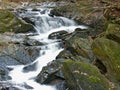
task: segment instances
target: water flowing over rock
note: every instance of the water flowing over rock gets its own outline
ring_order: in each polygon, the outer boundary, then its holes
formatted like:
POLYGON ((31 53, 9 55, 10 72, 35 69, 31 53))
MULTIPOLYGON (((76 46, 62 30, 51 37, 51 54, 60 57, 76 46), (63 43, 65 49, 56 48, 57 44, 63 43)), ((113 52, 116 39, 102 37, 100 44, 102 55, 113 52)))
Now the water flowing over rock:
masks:
MULTIPOLYGON (((55 86, 58 90, 65 90, 66 88, 66 83, 63 78, 62 73, 61 71, 58 72, 60 73, 56 73, 59 69, 58 67, 59 63, 56 62, 50 64, 52 65, 48 66, 52 69, 47 73, 49 73, 48 78, 45 80, 41 80, 45 78, 44 77, 42 72, 40 73, 43 67, 43 72, 44 70, 43 66, 46 66, 49 61, 50 63, 53 59, 54 61, 56 57, 63 49, 62 42, 56 38, 53 39, 55 40, 49 39, 48 40, 49 35, 56 32, 62 32, 59 36, 63 34, 65 34, 60 30, 65 30, 65 33, 71 33, 72 32, 76 29, 74 28, 86 28, 85 26, 81 26, 77 25, 74 21, 64 17, 52 17, 49 15, 50 13, 51 8, 45 8, 52 5, 55 6, 55 3, 51 3, 39 4, 38 3, 37 10, 33 10, 32 5, 37 5, 33 3, 32 3, 27 7, 24 8, 26 9, 16 9, 18 10, 14 12, 18 17, 22 18, 27 22, 33 24, 37 32, 37 34, 31 35, 29 35, 29 33, 24 36, 24 38, 19 38, 17 42, 17 38, 15 41, 9 41, 3 45, 1 43, 1 56, 2 54, 0 61, 4 64, 5 68, 1 69, 1 77, 2 79, 2 74, 6 74, 6 76, 3 75, 4 77, 7 81, 7 83, 11 83, 13 86, 14 87, 8 86, 8 89, 16 87, 19 89, 26 90, 38 90, 40 89, 55 90, 55 86), (49 84, 47 85, 41 85, 44 84, 46 84, 49 82, 49 78, 51 80, 49 84), (54 76, 54 74, 55 72, 56 74, 56 76, 54 76), (36 79, 36 76, 38 76, 38 79, 36 79), (43 7, 39 7, 42 5, 43 5, 43 7), (36 57, 39 55, 39 56, 37 59, 36 57), (39 78, 40 76, 44 78, 39 78), (39 84, 39 82, 43 83, 41 84, 39 84), (24 18, 28 18, 27 20, 24 18), (35 79, 38 81, 37 83, 35 79), (53 81, 52 78, 52 76, 53 77, 53 81), (2 55, 4 54, 5 56, 2 55), (47 86, 50 85, 52 86, 47 86), (19 76, 19 80, 18 78, 19 76), (15 84, 16 82, 16 86, 15 84)), ((17 32, 13 30, 13 32, 17 33, 19 32, 22 33, 24 32, 17 29, 16 27, 17 32)), ((11 12, 8 11, 10 14, 14 16, 11 12)), ((7 84, 5 88, 6 90, 7 86, 7 84)), ((23 28, 19 28, 19 29, 23 29, 24 30, 23 28)), ((61 38, 62 37, 58 38, 61 39, 61 38)), ((48 69, 47 67, 46 71, 48 69)))
POLYGON ((102 5, 99 0, 93 0, 95 1, 89 0, 79 0, 77 1, 78 0, 74 1, 77 3, 67 3, 67 5, 61 6, 58 7, 53 9, 51 12, 52 15, 60 16, 64 16, 68 18, 74 19, 76 22, 80 24, 81 23, 83 23, 90 26, 92 28, 94 28, 94 34, 95 32, 94 36, 98 35, 99 34, 104 31, 105 31, 107 25, 107 21, 105 17, 104 16, 104 12, 103 14, 104 9, 100 7, 103 7, 103 3, 102 5))
POLYGON ((112 0, 84 0, 49 0, 54 2, 48 2, 50 1, 39 3, 27 2, 23 2, 21 7, 16 9, 10 9, 14 11, 11 12, 7 10, 0 10, 0 21, 1 19, 0 26, 0 33, 1 31, 0 38, 0 89, 3 90, 89 90, 120 90, 120 82, 119 65, 120 67, 119 58, 119 46, 120 40, 119 33, 120 29, 119 24, 119 6, 115 7, 116 4, 109 6, 112 0), (84 24, 88 26, 80 25, 84 23, 84 24))

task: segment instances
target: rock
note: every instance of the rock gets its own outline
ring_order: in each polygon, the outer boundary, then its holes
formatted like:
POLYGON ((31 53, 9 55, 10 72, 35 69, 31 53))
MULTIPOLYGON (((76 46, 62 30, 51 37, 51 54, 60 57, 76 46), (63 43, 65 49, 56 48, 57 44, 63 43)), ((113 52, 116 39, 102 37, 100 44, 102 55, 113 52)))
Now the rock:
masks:
POLYGON ((3 65, 11 65, 26 64, 31 63, 33 61, 39 56, 39 49, 34 47, 26 47, 22 45, 16 44, 12 44, 8 43, 10 44, 2 44, 4 45, 0 44, 0 64, 3 65))
MULTIPOLYGON (((120 26, 116 24, 109 24, 107 29, 106 32, 104 32, 103 36, 99 37, 95 39, 92 45, 92 48, 93 52, 98 59, 103 63, 106 68, 107 71, 106 76, 112 81, 119 84, 120 85, 120 40, 119 42, 120 38, 120 26)), ((119 87, 120 90, 120 86, 119 87)))
POLYGON ((8 32, 21 33, 31 32, 35 32, 35 30, 32 25, 26 23, 19 19, 11 12, 7 10, 0 10, 0 22, 1 20, 0 25, 0 33, 8 32))
POLYGON ((57 60, 53 61, 47 64, 47 66, 43 67, 42 71, 40 72, 36 79, 36 81, 42 84, 53 85, 55 86, 57 90, 66 90, 67 88, 66 82, 65 82, 62 70, 61 69, 62 65, 61 67, 61 60, 57 60))
MULTIPOLYGON (((21 88, 17 87, 16 88, 16 84, 13 84, 12 82, 12 84, 8 82, 2 81, 0 81, 0 90, 21 90, 21 88)), ((28 89, 33 89, 33 88, 25 84, 22 86, 28 89)), ((21 86, 21 85, 20 84, 20 86, 21 86)))
POLYGON ((29 64, 24 67, 22 71, 25 73, 32 72, 30 71, 35 71, 36 69, 36 67, 37 63, 35 63, 31 64, 29 66, 29 64))
POLYGON ((33 39, 31 39, 27 37, 26 37, 23 42, 24 45, 27 46, 40 46, 45 45, 43 43, 33 39))
POLYGON ((64 57, 62 58, 66 59, 70 58, 69 59, 77 60, 85 62, 92 62, 94 59, 93 52, 92 54, 91 47, 91 41, 90 40, 85 38, 81 38, 81 36, 80 32, 74 32, 74 33, 65 37, 64 42, 64 46, 65 50, 60 53, 57 57, 57 59, 64 57))
POLYGON ((64 38, 64 35, 65 37, 67 33, 68 35, 68 32, 63 30, 61 31, 51 33, 48 37, 50 39, 60 39, 64 38))
POLYGON ((26 37, 23 33, 23 35, 21 34, 15 34, 11 32, 6 32, 3 34, 2 32, 0 35, 0 43, 1 45, 7 43, 5 44, 9 43, 20 44, 21 42, 21 45, 26 37))
POLYGON ((4 66, 1 65, 0 68, 0 81, 5 80, 9 80, 10 78, 8 75, 9 69, 4 66))
POLYGON ((58 82, 53 84, 57 84, 59 81, 64 80, 64 76, 62 74, 60 68, 61 70, 61 66, 60 62, 55 61, 51 61, 53 62, 48 63, 48 65, 44 67, 43 68, 39 75, 37 77, 36 81, 42 84, 50 84, 54 82, 55 80, 55 83, 57 79, 58 82))
MULTIPOLYGON (((8 72, 13 68, 9 68, 8 66, 15 65, 25 65, 34 61, 39 55, 39 50, 41 49, 34 47, 27 47, 20 44, 17 44, 5 42, 0 42, 0 81, 7 80, 11 79, 10 78, 8 75, 8 72)), ((27 72, 29 72, 26 70, 31 70, 27 68, 27 69, 24 70, 27 72)))
POLYGON ((51 11, 52 16, 53 15, 60 16, 65 16, 65 17, 73 19, 79 24, 83 23, 90 26, 91 28, 95 28, 93 29, 98 33, 96 33, 97 35, 105 30, 106 30, 107 26, 107 21, 105 17, 104 18, 103 8, 100 8, 104 6, 97 0, 91 1, 93 0, 78 0, 80 1, 76 1, 76 3, 69 3, 66 5, 55 8, 51 11))
POLYGON ((30 24, 34 25, 36 24, 27 17, 23 17, 22 19, 26 22, 30 24))
POLYGON ((66 60, 68 61, 63 62, 63 68, 62 68, 64 76, 65 76, 65 80, 67 81, 68 90, 112 90, 111 86, 106 78, 102 75, 101 74, 98 69, 94 66, 90 64, 88 64, 81 62, 77 62, 70 60, 66 60))

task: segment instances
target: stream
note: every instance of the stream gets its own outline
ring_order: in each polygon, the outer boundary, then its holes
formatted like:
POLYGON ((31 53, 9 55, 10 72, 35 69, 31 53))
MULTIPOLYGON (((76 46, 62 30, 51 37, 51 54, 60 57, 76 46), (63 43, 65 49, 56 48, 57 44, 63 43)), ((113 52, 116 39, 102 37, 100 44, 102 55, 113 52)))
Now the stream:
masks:
POLYGON ((19 90, 56 90, 55 86, 43 85, 40 84, 35 81, 35 77, 39 74, 43 67, 47 65, 47 64, 53 60, 55 60, 56 56, 64 49, 61 44, 62 42, 60 40, 56 39, 57 40, 48 39, 48 37, 51 33, 56 32, 63 30, 69 32, 67 33, 72 33, 76 28, 80 28, 83 29, 87 27, 81 25, 77 25, 74 21, 64 17, 52 16, 50 16, 50 14, 51 8, 49 8, 47 7, 56 6, 56 4, 54 3, 41 3, 37 5, 37 10, 33 10, 32 6, 24 8, 26 9, 26 12, 22 13, 19 13, 19 17, 27 17, 35 24, 34 26, 37 32, 37 35, 33 36, 29 36, 29 38, 34 39, 38 41, 43 43, 44 45, 45 46, 40 46, 41 48, 39 56, 35 61, 26 65, 6 66, 13 69, 9 72, 9 75, 11 78, 12 79, 7 81, 11 83, 15 86, 14 87, 21 89, 19 90), (35 68, 36 69, 25 72, 23 71, 25 66, 26 67, 32 66, 33 64, 35 68))

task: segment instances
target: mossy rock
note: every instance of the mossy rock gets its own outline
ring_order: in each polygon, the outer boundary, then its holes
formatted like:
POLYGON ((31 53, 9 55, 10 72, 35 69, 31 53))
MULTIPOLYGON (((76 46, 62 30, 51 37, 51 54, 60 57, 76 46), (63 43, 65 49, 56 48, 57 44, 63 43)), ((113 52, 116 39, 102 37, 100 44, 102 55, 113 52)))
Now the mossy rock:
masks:
POLYGON ((120 86, 120 26, 116 24, 109 24, 104 36, 99 38, 95 39, 92 45, 92 49, 95 56, 103 63, 107 70, 107 73, 106 74, 109 79, 114 82, 118 83, 120 86))
POLYGON ((66 37, 65 40, 65 46, 66 50, 70 51, 74 58, 78 60, 81 59, 79 60, 84 61, 85 60, 85 62, 89 62, 93 60, 94 57, 93 56, 91 49, 91 41, 89 39, 85 38, 81 38, 81 33, 83 32, 75 32, 71 35, 66 37), (86 60, 84 59, 86 58, 86 60))
POLYGON ((114 80, 120 81, 120 44, 112 40, 111 40, 104 38, 99 38, 95 40, 92 46, 93 50, 94 53, 97 58, 99 58, 99 60, 101 60, 106 67, 107 69, 108 76, 111 80, 112 78, 114 82, 114 80))
POLYGON ((102 75, 101 74, 98 69, 94 66, 90 64, 88 64, 81 62, 77 62, 70 60, 66 60, 68 61, 63 62, 63 68, 62 68, 65 78, 66 82, 67 80, 68 90, 112 90, 111 86, 106 78, 102 75))
POLYGON ((34 33, 34 29, 32 25, 26 23, 19 19, 11 12, 7 10, 0 10, 0 33, 9 32, 21 33, 33 31, 34 33))

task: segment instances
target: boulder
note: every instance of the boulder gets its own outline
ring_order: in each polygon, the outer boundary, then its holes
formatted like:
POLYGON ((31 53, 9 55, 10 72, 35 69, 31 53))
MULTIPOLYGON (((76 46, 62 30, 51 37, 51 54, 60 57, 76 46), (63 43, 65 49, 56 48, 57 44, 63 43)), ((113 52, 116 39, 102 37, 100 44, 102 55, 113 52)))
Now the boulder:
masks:
MULTIPOLYGON (((22 45, 18 43, 1 42, 0 43, 0 81, 3 80, 8 80, 11 78, 8 76, 8 72, 12 69, 7 66, 16 65, 25 65, 32 62, 39 56, 39 52, 40 48, 33 47, 29 47, 22 45)), ((26 73, 27 71, 28 70, 30 69, 26 69, 26 73)))
POLYGON ((35 32, 35 30, 32 25, 26 23, 20 19, 16 17, 13 13, 7 10, 2 10, 1 8, 0 13, 0 22, 1 20, 0 25, 0 33, 8 32, 21 33, 31 32, 35 32))
POLYGON ((72 34, 65 37, 64 38, 64 46, 65 50, 60 53, 57 57, 58 60, 59 58, 62 59, 70 59, 77 60, 85 62, 89 62, 89 63, 93 61, 94 59, 93 52, 92 54, 91 47, 91 40, 86 38, 81 38, 81 32, 76 32, 72 33, 72 34))
POLYGON ((98 69, 94 66, 93 65, 82 62, 77 62, 70 60, 66 60, 68 61, 63 62, 63 68, 62 66, 63 74, 67 83, 68 89, 69 90, 112 90, 112 88, 107 79, 102 75, 101 74, 98 69))
POLYGON ((42 71, 40 72, 36 79, 36 81, 42 84, 53 85, 58 89, 56 90, 66 90, 67 89, 66 82, 65 82, 63 74, 61 69, 62 65, 61 67, 61 62, 57 60, 56 60, 54 61, 53 61, 47 64, 47 66, 43 67, 42 71))
POLYGON ((28 47, 18 44, 7 43, 9 44, 4 43, 6 44, 0 43, 0 64, 3 65, 11 65, 26 64, 31 63, 33 61, 39 56, 39 49, 35 47, 28 47))
MULTIPOLYGON (((48 63, 48 65, 44 67, 43 68, 39 75, 37 76, 36 81, 42 84, 50 84, 54 81, 59 80, 57 81, 64 80, 64 77, 61 72, 61 63, 56 61, 51 61, 53 62, 48 63)), ((54 84, 56 84, 55 82, 54 84)))
POLYGON ((120 86, 120 40, 119 42, 120 38, 120 26, 116 24, 109 24, 107 29, 105 33, 104 32, 104 36, 96 38, 93 43, 92 45, 92 49, 96 57, 103 63, 107 70, 106 76, 112 81, 118 83, 120 86))
POLYGON ((60 39, 64 38, 64 35, 65 37, 68 33, 69 32, 63 30, 61 31, 51 33, 48 37, 50 39, 60 39))

